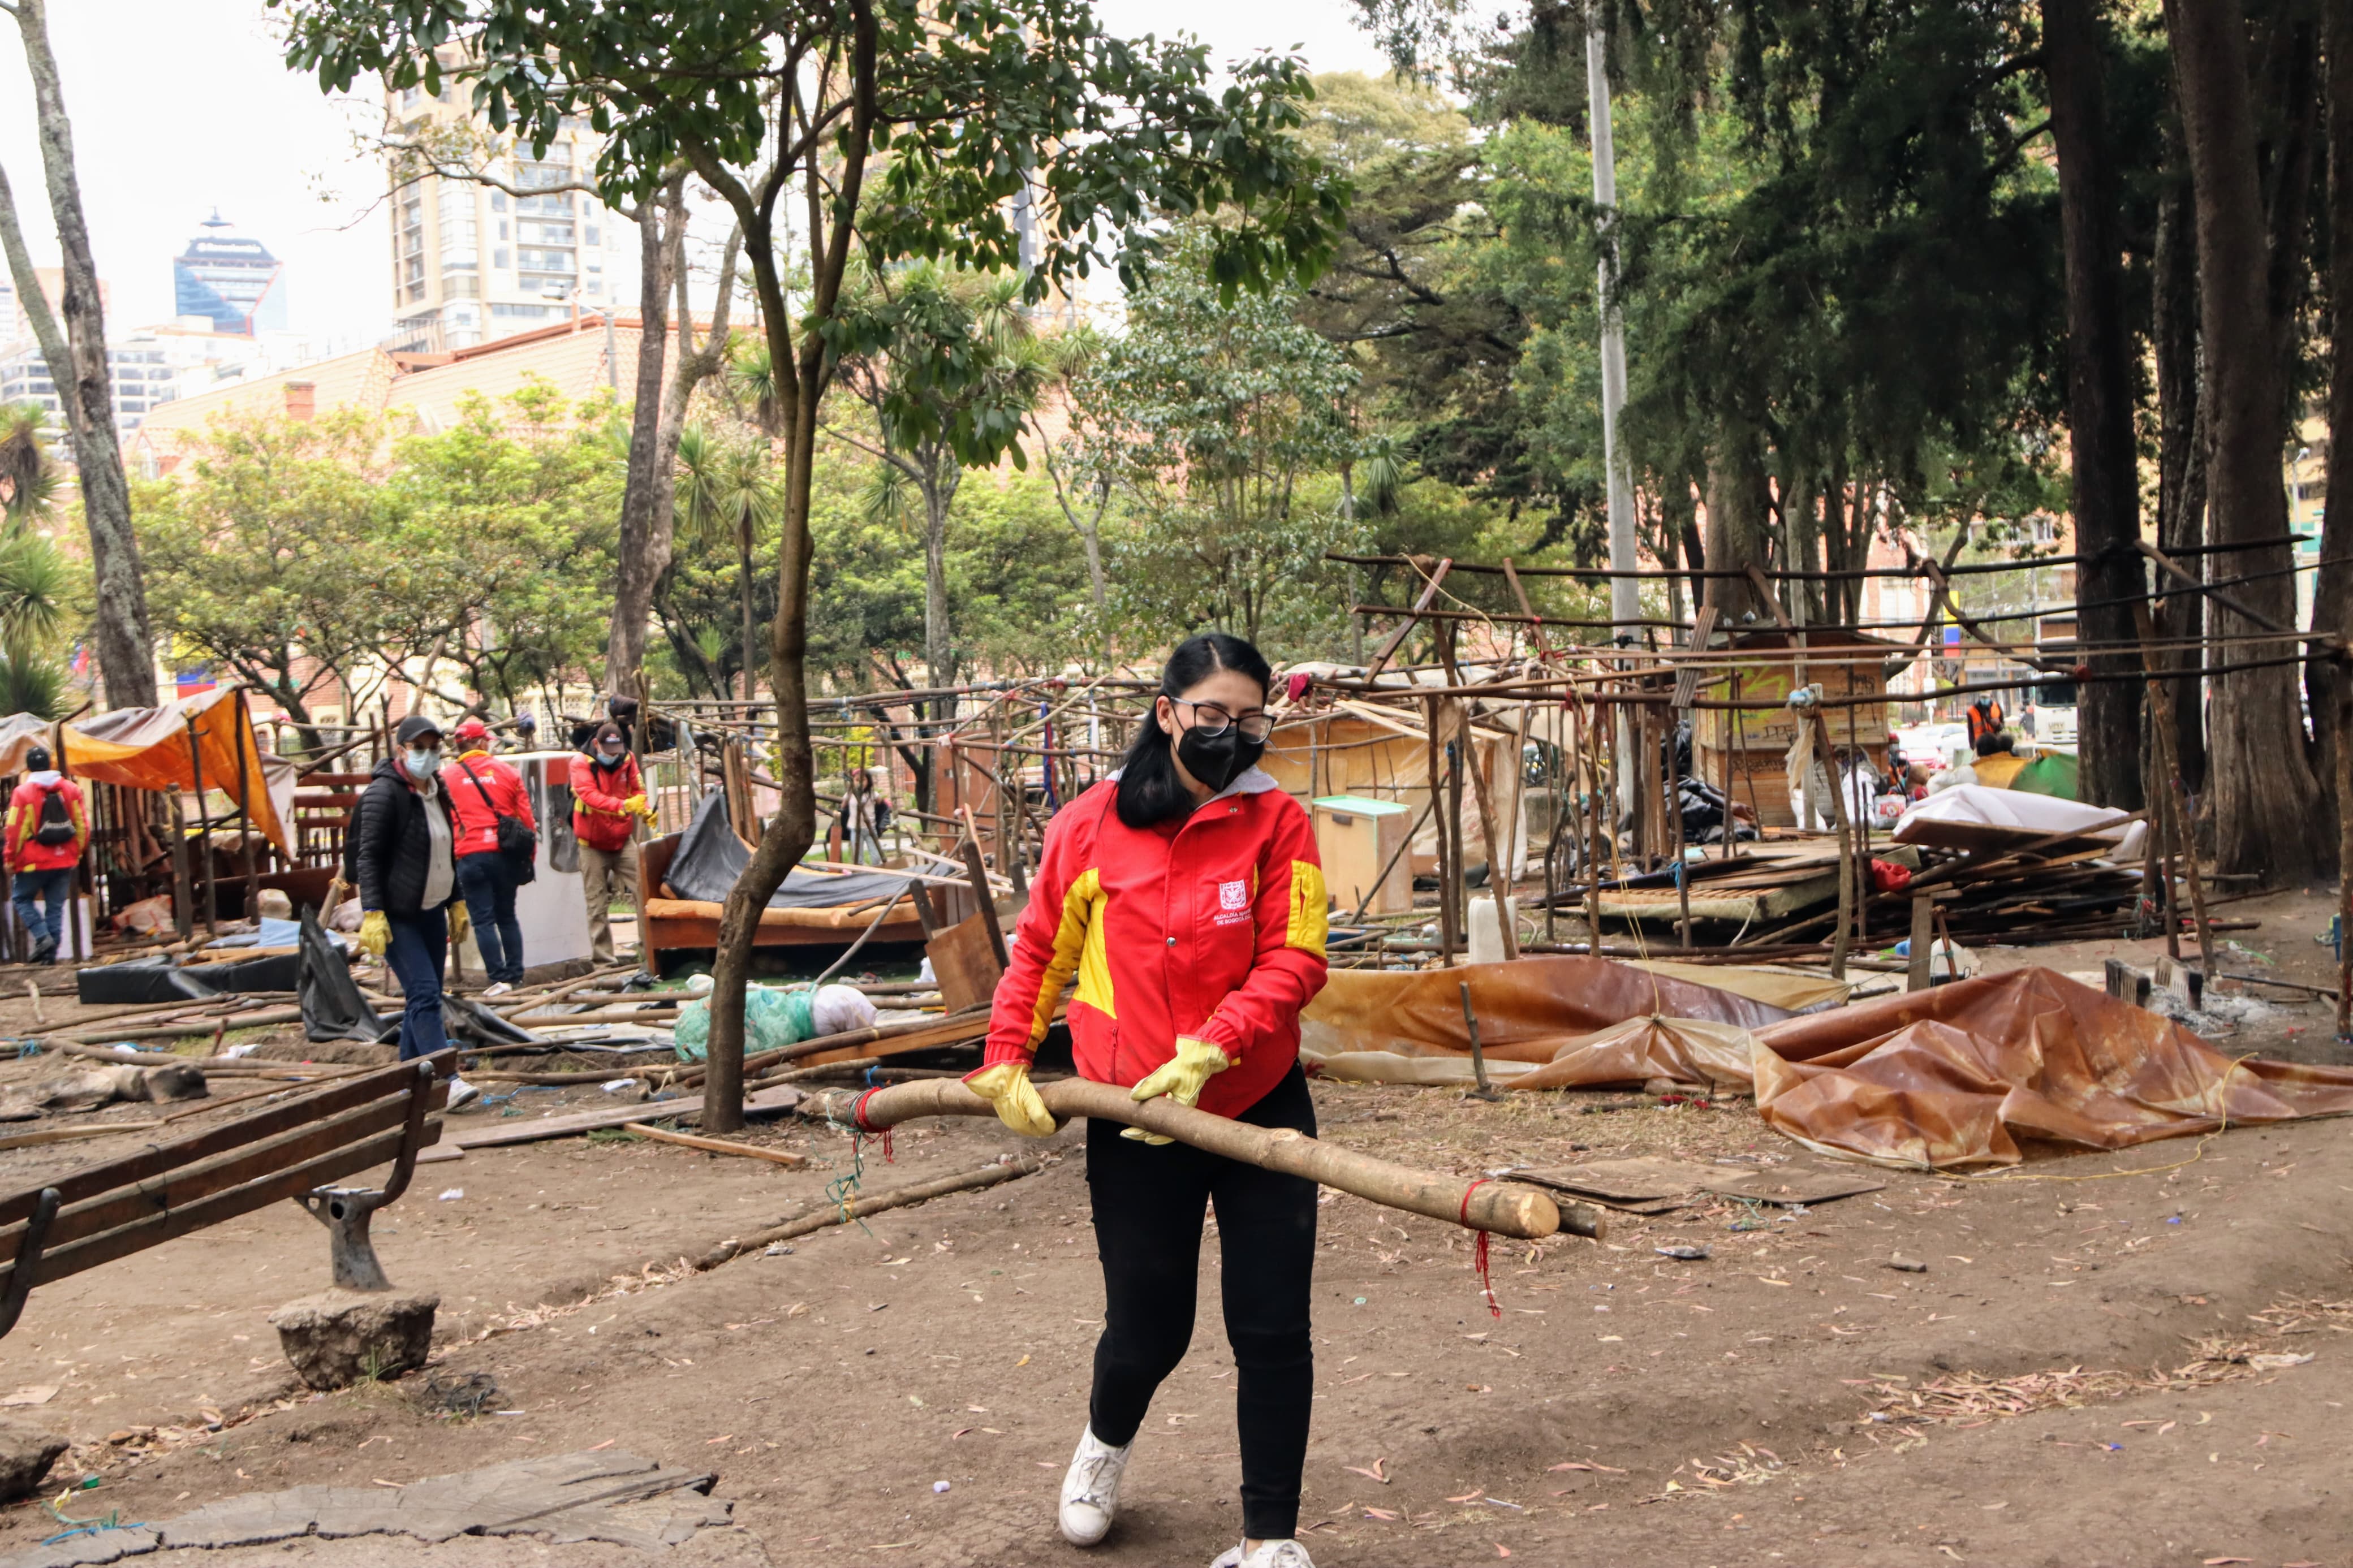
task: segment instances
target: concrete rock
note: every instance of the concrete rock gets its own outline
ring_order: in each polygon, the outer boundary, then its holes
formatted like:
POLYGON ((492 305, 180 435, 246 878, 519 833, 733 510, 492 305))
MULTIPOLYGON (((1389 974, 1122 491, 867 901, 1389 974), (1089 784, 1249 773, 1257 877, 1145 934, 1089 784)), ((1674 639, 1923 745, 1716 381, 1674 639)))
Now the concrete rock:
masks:
POLYGON ((370 1294, 332 1289, 281 1305, 270 1317, 288 1360, 307 1385, 321 1390, 344 1387, 364 1376, 392 1377, 425 1364, 439 1297, 427 1295, 370 1294))
POLYGON ((69 1446, 67 1438, 18 1422, 0 1420, 0 1502, 12 1502, 36 1495, 55 1459, 69 1446))

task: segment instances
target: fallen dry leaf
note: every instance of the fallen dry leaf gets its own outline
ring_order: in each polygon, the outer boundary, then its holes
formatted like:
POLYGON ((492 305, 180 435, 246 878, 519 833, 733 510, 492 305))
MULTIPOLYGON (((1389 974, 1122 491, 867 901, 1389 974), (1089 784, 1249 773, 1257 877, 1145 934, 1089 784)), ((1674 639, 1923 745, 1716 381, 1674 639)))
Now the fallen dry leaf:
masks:
POLYGON ((1348 1471, 1365 1476, 1381 1484, 1389 1484, 1390 1479, 1385 1473, 1385 1458, 1377 1458, 1370 1468, 1349 1466, 1343 1467, 1348 1471))
POLYGON ((1483 1495, 1483 1490, 1480 1489, 1474 1489, 1460 1496, 1449 1497, 1446 1500, 1456 1503, 1464 1503, 1476 1500, 1483 1495))

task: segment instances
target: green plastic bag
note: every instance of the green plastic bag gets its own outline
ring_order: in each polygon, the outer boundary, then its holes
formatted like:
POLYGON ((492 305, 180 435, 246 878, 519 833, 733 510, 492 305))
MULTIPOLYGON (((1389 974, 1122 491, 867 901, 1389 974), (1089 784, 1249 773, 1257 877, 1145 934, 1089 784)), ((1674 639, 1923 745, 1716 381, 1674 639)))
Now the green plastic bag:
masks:
MULTIPOLYGON (((746 986, 745 1047, 747 1055, 793 1045, 812 1037, 813 986, 804 983, 786 987, 746 986)), ((707 997, 694 1000, 681 1008, 673 1033, 674 1047, 681 1060, 701 1062, 707 1058, 709 1029, 709 1002, 707 997)))

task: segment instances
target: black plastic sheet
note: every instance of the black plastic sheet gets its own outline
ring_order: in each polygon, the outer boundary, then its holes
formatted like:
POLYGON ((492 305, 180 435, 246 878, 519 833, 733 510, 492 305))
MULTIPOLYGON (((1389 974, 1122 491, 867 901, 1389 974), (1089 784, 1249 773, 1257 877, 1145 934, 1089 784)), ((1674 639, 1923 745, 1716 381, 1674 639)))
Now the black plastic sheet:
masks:
MULTIPOLYGON (((677 899, 723 903, 752 854, 730 824, 723 790, 713 790, 704 796, 681 837, 664 880, 677 899)), ((770 909, 805 909, 868 904, 904 895, 907 877, 891 871, 826 873, 795 868, 767 903, 770 909)))
POLYGON ((80 970, 77 979, 77 1000, 83 1005, 138 1005, 207 999, 222 994, 219 988, 180 969, 170 955, 158 956, 80 970))
POLYGON ((301 910, 297 988, 306 1039, 314 1042, 347 1039, 376 1044, 398 1036, 397 1019, 388 1024, 370 1008, 351 973, 348 962, 319 923, 314 910, 306 904, 301 910))

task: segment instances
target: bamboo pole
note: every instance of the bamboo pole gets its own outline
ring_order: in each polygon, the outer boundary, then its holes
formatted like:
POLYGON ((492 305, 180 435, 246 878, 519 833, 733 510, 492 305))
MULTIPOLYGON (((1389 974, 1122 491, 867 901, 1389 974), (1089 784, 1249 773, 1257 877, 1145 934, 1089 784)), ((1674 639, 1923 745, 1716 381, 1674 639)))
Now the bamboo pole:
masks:
MULTIPOLYGON (((1535 1187, 1485 1180, 1474 1181, 1422 1172, 1327 1143, 1294 1130, 1261 1128, 1182 1105, 1164 1096, 1139 1102, 1119 1086, 1073 1078, 1037 1086, 1046 1105, 1059 1119, 1083 1116, 1133 1125, 1239 1162, 1303 1177, 1387 1206, 1523 1239, 1539 1239, 1563 1230, 1599 1239, 1604 1227, 1600 1211, 1585 1205, 1561 1204, 1535 1187)), ((834 1090, 810 1095, 796 1110, 796 1114, 859 1125, 878 1131, 911 1119, 932 1115, 994 1116, 993 1106, 958 1081, 929 1080, 866 1092, 834 1090)))

